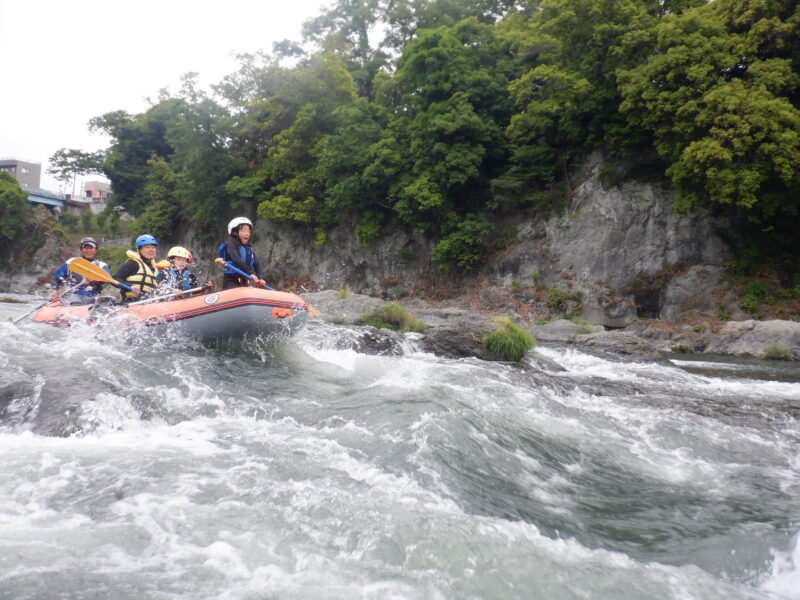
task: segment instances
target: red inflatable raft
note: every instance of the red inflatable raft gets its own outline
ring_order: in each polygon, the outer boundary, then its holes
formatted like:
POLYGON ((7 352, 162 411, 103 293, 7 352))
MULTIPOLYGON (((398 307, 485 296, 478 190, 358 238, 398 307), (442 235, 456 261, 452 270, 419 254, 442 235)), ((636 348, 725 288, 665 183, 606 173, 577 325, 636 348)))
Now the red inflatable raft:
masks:
POLYGON ((31 318, 36 322, 57 326, 65 326, 96 323, 114 327, 141 324, 159 333, 169 330, 179 334, 205 340, 258 335, 292 335, 304 326, 308 315, 308 308, 302 298, 294 294, 251 287, 242 287, 188 298, 117 305, 113 304, 66 306, 60 303, 51 303, 39 309, 31 318))

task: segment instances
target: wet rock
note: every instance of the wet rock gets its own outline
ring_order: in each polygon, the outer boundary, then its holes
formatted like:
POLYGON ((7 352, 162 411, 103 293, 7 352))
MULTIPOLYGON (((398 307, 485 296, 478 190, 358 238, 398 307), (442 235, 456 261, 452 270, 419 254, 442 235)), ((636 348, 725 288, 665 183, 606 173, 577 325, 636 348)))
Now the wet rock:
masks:
POLYGON ((493 328, 489 321, 481 319, 466 319, 462 317, 454 319, 452 323, 429 330, 426 334, 421 343, 424 350, 448 358, 476 357, 485 360, 496 360, 497 358, 485 350, 482 342, 483 336, 493 328))
POLYGON ((648 360, 655 360, 660 361, 665 360, 660 351, 652 344, 628 332, 615 331, 587 335, 573 341, 583 349, 589 349, 619 356, 636 357, 648 360))
POLYGON ((726 322, 718 332, 709 334, 708 343, 705 352, 731 354, 741 356, 762 357, 766 348, 772 345, 779 345, 786 349, 794 360, 800 360, 800 323, 782 320, 772 320, 766 321, 746 320, 748 321, 726 322))
POLYGON ((344 298, 338 290, 326 290, 319 292, 302 294, 304 299, 308 305, 320 313, 317 317, 325 322, 337 324, 359 324, 362 316, 375 311, 389 303, 381 299, 359 294, 347 294, 344 298))
POLYGON ((403 338, 401 334, 389 330, 372 327, 367 327, 364 331, 359 334, 347 347, 361 353, 371 355, 388 355, 395 356, 403 354, 403 338))
MULTIPOLYGON (((539 325, 529 328, 529 332, 534 335, 538 342, 561 342, 566 343, 571 341, 582 331, 581 326, 565 319, 559 319, 543 325, 539 325)), ((592 330, 603 330, 599 326, 592 330)))

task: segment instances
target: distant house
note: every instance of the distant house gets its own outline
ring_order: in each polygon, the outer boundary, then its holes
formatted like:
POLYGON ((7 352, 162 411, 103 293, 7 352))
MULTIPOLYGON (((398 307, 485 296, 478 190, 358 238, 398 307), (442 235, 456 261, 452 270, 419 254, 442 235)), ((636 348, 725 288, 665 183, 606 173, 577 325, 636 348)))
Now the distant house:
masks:
POLYGON ((41 185, 41 163, 32 162, 10 157, 2 157, 0 160, 0 170, 8 172, 17 180, 23 189, 39 189, 41 185))

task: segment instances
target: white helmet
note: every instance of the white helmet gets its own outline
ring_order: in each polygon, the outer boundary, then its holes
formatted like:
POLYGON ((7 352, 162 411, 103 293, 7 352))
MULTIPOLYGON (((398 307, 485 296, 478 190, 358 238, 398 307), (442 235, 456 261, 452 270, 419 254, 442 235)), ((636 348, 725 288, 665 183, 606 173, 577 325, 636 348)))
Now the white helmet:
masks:
POLYGON ((236 232, 241 225, 249 225, 252 230, 253 226, 252 222, 248 219, 244 217, 237 217, 230 221, 228 225, 228 233, 231 234, 236 230, 236 232))

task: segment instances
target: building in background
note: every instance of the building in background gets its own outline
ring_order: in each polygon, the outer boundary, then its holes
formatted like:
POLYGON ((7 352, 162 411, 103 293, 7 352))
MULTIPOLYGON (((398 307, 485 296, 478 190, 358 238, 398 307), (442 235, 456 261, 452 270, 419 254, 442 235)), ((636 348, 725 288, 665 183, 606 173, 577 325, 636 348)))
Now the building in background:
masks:
POLYGON ((9 172, 19 183, 23 189, 39 189, 41 185, 41 163, 32 162, 10 157, 2 157, 0 160, 0 170, 9 172))

